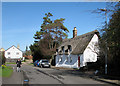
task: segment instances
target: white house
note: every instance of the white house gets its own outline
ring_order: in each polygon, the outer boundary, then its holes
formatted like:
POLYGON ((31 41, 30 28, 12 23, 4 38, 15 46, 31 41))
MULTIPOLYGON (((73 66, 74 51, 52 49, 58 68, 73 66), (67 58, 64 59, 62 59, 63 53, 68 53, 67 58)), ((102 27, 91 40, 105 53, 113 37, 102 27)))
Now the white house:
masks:
POLYGON ((77 31, 76 26, 73 31, 73 38, 63 40, 62 44, 56 49, 56 55, 55 59, 56 61, 56 65, 54 66, 59 67, 75 68, 79 68, 87 65, 87 62, 96 62, 98 57, 97 57, 99 52, 98 39, 99 41, 98 35, 98 31, 96 30, 79 36, 77 36, 77 31))
POLYGON ((9 48, 5 51, 5 55, 6 59, 12 60, 13 59, 19 59, 23 57, 23 53, 22 52, 19 48, 20 47, 15 47, 13 44, 13 46, 9 48))

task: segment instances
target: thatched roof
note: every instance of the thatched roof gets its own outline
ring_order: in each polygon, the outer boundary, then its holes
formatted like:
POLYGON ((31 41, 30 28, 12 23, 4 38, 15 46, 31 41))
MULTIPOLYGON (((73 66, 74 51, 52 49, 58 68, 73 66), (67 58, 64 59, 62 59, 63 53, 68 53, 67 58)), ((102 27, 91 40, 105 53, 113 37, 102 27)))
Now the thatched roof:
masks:
POLYGON ((95 31, 89 32, 85 34, 78 36, 74 38, 67 39, 63 40, 62 44, 58 47, 58 54, 61 53, 62 49, 63 45, 64 46, 64 50, 67 51, 68 49, 68 45, 71 45, 72 49, 71 54, 82 54, 86 48, 88 44, 91 40, 94 34, 98 33, 98 32, 96 29, 95 31))

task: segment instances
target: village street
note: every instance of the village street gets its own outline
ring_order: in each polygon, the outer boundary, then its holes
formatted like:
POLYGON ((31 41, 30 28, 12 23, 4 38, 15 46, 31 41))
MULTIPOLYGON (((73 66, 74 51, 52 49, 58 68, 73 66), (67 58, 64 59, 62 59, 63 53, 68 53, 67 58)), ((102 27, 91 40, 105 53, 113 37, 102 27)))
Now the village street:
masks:
POLYGON ((91 85, 89 84, 93 85, 93 84, 97 86, 101 85, 104 86, 117 86, 115 85, 109 84, 104 82, 98 81, 95 80, 88 77, 87 76, 87 75, 82 72, 81 72, 77 70, 63 69, 47 68, 43 68, 35 67, 32 65, 22 65, 22 69, 21 67, 22 71, 20 72, 16 72, 16 64, 11 64, 13 65, 8 65, 13 67, 13 73, 11 77, 7 79, 5 78, 2 79, 2 84, 22 84, 26 83, 23 81, 28 80, 27 84, 29 85, 27 86, 31 85, 35 85, 36 86, 38 83, 38 85, 41 84, 51 84, 58 85, 62 84, 62 85, 67 84, 71 85, 74 84, 78 85, 77 84, 81 85, 79 84, 84 85, 82 84, 91 85))
POLYGON ((69 70, 58 69, 48 68, 43 68, 35 67, 31 65, 24 65, 23 64, 22 69, 25 73, 29 80, 29 84, 98 84, 96 85, 100 84, 105 85, 107 84, 99 81, 96 81, 92 79, 88 78, 79 71, 69 70))

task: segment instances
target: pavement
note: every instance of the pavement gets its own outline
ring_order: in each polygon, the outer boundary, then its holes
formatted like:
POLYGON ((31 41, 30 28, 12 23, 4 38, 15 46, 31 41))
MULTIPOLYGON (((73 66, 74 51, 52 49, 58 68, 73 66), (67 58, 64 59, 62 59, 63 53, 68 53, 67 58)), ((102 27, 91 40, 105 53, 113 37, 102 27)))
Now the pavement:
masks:
POLYGON ((24 76, 23 75, 23 71, 19 72, 16 71, 16 69, 15 65, 11 65, 13 68, 13 72, 11 76, 9 77, 2 77, 2 85, 9 84, 23 84, 24 76))
POLYGON ((2 77, 0 77, 0 86, 2 85, 2 77))

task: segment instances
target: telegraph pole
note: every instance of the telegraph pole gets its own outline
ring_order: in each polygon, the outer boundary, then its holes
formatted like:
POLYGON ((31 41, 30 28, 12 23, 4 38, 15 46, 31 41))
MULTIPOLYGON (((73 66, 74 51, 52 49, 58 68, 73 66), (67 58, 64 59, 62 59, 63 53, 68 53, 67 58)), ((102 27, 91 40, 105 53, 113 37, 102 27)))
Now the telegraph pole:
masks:
MULTIPOLYGON (((105 41, 106 46, 105 57, 105 74, 107 74, 107 51, 108 53, 107 48, 107 37, 105 41)), ((105 24, 105 29, 107 29, 107 9, 105 8, 103 9, 99 9, 104 12, 105 12, 105 19, 106 17, 105 24)), ((107 36, 107 31, 106 33, 106 38, 107 36)))

